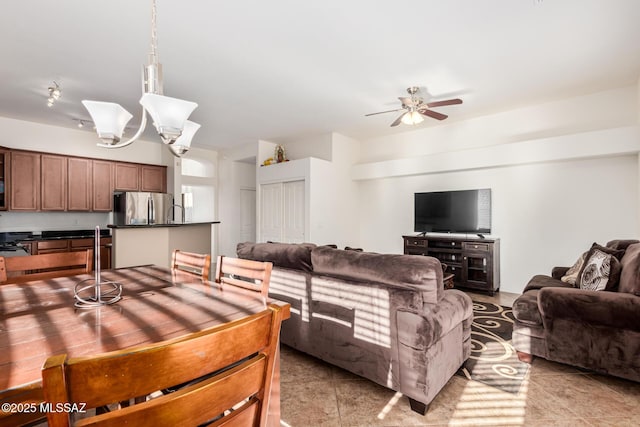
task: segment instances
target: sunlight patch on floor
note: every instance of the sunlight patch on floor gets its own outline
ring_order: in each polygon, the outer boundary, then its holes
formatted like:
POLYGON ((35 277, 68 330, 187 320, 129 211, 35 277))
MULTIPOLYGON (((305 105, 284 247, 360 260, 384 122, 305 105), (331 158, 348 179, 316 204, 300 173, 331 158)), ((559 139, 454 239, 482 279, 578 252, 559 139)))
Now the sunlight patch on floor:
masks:
POLYGON ((380 412, 378 413, 377 418, 381 420, 383 420, 386 416, 393 408, 397 403, 399 400, 403 395, 402 393, 398 392, 397 391, 394 395, 380 412))
POLYGON ((460 425, 523 426, 525 422, 528 386, 528 378, 523 383, 518 394, 513 394, 504 392, 476 381, 468 381, 459 397, 449 422, 450 425, 460 425))

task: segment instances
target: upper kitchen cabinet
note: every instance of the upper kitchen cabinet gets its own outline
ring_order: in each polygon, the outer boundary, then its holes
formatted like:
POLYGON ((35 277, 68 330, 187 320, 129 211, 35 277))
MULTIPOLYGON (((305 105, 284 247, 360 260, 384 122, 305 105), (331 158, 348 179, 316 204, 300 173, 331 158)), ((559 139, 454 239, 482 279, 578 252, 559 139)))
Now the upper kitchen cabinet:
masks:
POLYGON ((41 168, 40 177, 41 183, 40 208, 44 211, 63 211, 67 210, 67 164, 68 158, 64 156, 41 154, 41 168))
POLYGON ((93 160, 92 175, 93 194, 92 201, 92 210, 96 212, 109 212, 112 210, 114 185, 114 163, 109 161, 93 160))
POLYGON ((16 151, 10 151, 10 173, 9 188, 10 202, 9 206, 11 210, 22 211, 35 211, 40 209, 40 168, 41 156, 39 153, 16 151))
POLYGON ((125 191, 166 192, 167 184, 167 166, 122 162, 29 151, 16 150, 0 147, 0 210, 25 211, 67 211, 90 212, 111 212, 113 205, 113 191, 125 191))
POLYGON ((166 177, 167 175, 165 166, 145 165, 140 165, 141 171, 140 175, 141 179, 140 191, 151 192, 166 192, 166 177))
POLYGON ((8 201, 7 192, 9 187, 7 181, 8 181, 9 163, 9 152, 6 150, 0 149, 0 210, 6 210, 8 207, 8 201))
POLYGON ((91 159, 70 157, 67 160, 67 210, 72 211, 89 211, 92 207, 92 165, 93 161, 91 159))
POLYGON ((131 163, 127 163, 115 162, 115 190, 120 191, 140 191, 140 165, 131 163))
POLYGON ((156 192, 166 192, 166 166, 115 162, 115 191, 133 191, 156 192))

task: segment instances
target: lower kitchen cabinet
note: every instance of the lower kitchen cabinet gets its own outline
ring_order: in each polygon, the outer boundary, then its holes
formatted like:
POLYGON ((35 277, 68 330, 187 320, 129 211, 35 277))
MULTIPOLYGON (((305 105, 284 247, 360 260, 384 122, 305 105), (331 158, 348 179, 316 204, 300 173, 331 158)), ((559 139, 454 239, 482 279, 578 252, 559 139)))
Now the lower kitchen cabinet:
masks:
MULTIPOLYGON (((75 239, 59 239, 37 240, 24 241, 20 243, 27 248, 31 255, 55 253, 75 251, 81 251, 89 249, 94 249, 94 238, 77 238, 75 239)), ((100 269, 110 269, 112 266, 112 237, 102 237, 100 240, 100 269)))

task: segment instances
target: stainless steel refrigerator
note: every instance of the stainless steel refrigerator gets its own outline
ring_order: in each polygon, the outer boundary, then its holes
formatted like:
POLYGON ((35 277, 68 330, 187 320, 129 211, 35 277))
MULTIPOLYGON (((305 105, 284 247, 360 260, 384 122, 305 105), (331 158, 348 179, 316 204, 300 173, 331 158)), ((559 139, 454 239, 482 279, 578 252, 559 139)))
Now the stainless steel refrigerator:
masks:
POLYGON ((114 213, 114 223, 117 225, 142 225, 165 224, 170 223, 173 219, 173 198, 172 194, 165 193, 143 192, 114 192, 114 201, 113 205, 114 213))

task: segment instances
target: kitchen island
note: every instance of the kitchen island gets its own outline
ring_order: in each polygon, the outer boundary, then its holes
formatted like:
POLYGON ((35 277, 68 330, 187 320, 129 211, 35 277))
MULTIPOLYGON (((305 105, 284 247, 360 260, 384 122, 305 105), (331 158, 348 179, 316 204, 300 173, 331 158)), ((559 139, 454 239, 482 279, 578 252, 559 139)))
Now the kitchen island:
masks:
POLYGON ((214 228, 220 221, 181 223, 147 225, 107 225, 112 231, 113 242, 112 251, 112 262, 114 268, 120 268, 152 264, 169 267, 173 250, 177 249, 190 252, 203 253, 214 255, 214 228))

